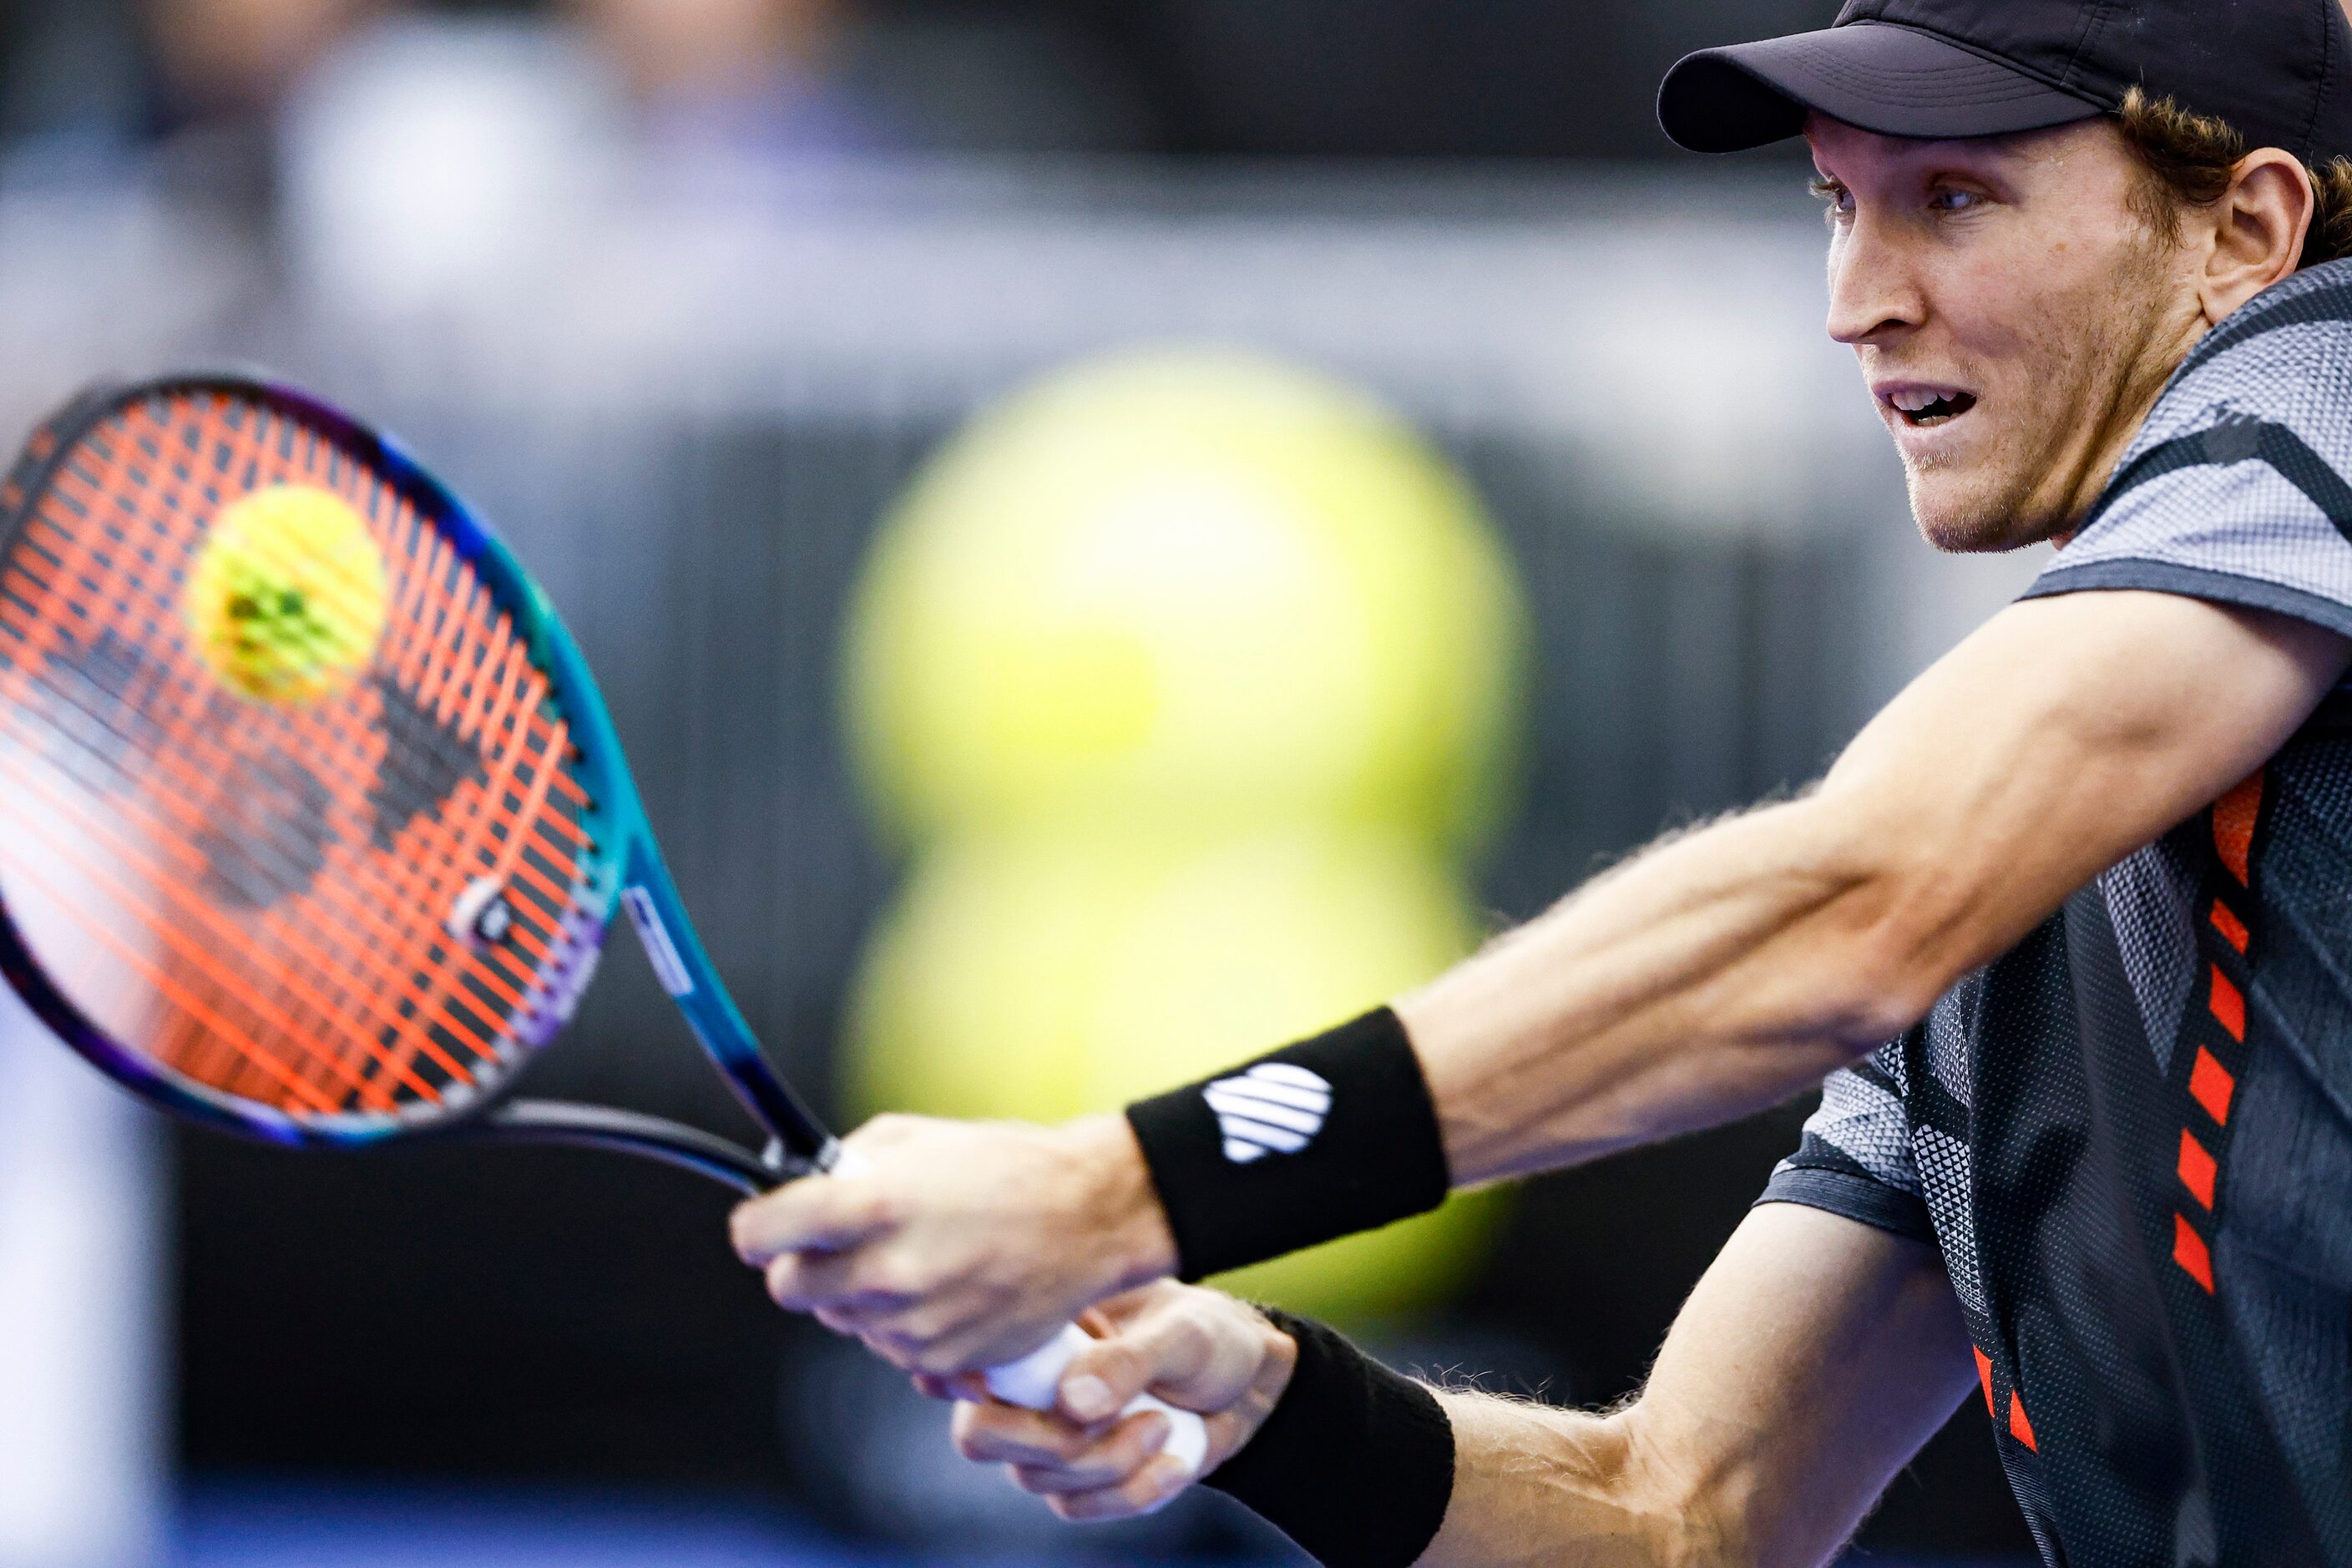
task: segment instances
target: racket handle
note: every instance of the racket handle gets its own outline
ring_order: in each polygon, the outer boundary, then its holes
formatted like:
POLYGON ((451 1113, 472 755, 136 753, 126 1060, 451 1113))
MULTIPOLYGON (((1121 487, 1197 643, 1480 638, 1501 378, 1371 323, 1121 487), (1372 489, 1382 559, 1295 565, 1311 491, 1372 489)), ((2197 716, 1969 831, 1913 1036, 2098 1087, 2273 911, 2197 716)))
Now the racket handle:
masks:
MULTIPOLYGON (((1042 1412, 1055 1408, 1060 1378, 1078 1352, 1093 1342, 1091 1337, 1075 1324, 1069 1324, 1045 1344, 1024 1357, 989 1370, 983 1376, 990 1393, 1003 1402, 1042 1412)), ((1162 1451, 1177 1458, 1190 1474, 1197 1476, 1208 1451, 1204 1421, 1198 1413, 1175 1407, 1146 1393, 1129 1402, 1121 1415, 1155 1410, 1169 1418, 1170 1431, 1162 1451)))
MULTIPOLYGON (((1077 1352, 1092 1342, 1092 1338, 1074 1323, 1066 1325, 1056 1336, 1025 1356, 989 1370, 982 1375, 990 1393, 1001 1402, 1041 1412, 1056 1408, 1059 1380, 1077 1352)), ((1175 1407, 1146 1393, 1131 1400, 1121 1414, 1127 1415, 1155 1410, 1169 1418, 1170 1433, 1161 1451, 1177 1458, 1191 1476, 1198 1477, 1208 1450, 1204 1420, 1198 1413, 1175 1407)), ((820 1168, 836 1175, 855 1175, 866 1165, 863 1158, 856 1152, 835 1144, 831 1158, 820 1162, 820 1168)))

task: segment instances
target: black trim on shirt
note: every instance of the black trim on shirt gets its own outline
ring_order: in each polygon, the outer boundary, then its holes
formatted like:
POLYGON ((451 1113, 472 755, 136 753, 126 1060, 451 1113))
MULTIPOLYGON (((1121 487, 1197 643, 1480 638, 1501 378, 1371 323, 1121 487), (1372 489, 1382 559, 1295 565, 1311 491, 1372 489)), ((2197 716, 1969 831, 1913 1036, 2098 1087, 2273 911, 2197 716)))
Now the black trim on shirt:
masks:
MULTIPOLYGON (((2326 516, 2341 535, 2352 541, 2352 487, 2313 448, 2290 428, 2272 422, 2255 421, 2260 445, 2257 455, 2302 491, 2326 516)), ((2229 449, 2219 427, 2207 431, 2204 443, 2210 452, 2229 449)))
POLYGON ((2352 606, 2306 591, 2212 569, 2135 558, 2092 563, 2077 567, 2052 566, 2020 596, 2021 600, 2057 595, 2078 591, 2117 590, 2150 590, 2288 615, 2344 636, 2352 637, 2352 606))
POLYGON ((2305 495, 2345 538, 2352 541, 2352 488, 2306 442, 2286 426, 2248 416, 2230 414, 2205 429, 2161 442, 2143 452, 2112 479, 2081 528, 2089 531, 2131 491, 2167 474, 2204 466, 2227 468, 2246 460, 2263 460, 2305 495))
POLYGON ((1926 1203, 1920 1197, 1890 1186, 1867 1175, 1818 1166, 1785 1165, 1774 1173, 1751 1207, 1778 1202, 1818 1208, 1912 1240, 1933 1243, 1935 1238, 1926 1203))

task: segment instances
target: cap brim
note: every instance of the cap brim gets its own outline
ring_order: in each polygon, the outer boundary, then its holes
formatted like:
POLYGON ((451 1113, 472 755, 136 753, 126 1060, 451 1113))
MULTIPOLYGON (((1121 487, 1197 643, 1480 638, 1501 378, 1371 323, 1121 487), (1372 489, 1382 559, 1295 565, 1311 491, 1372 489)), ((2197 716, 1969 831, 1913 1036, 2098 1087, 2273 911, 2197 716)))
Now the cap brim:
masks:
POLYGON ((2105 106, 2055 88, 2007 65, 1906 26, 1858 22, 1818 31, 1700 51, 1677 61, 1662 82, 1657 103, 1660 124, 1671 140, 1694 152, 1746 150, 1800 133, 1810 110, 1881 135, 1931 139, 2004 134, 2063 124, 2103 112, 2105 106))

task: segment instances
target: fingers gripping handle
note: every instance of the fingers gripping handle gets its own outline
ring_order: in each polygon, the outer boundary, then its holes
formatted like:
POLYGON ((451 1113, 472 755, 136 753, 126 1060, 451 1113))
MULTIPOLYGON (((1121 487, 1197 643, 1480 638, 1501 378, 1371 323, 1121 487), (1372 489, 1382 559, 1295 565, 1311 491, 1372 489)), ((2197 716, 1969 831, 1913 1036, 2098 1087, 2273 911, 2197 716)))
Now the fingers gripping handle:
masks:
MULTIPOLYGON (((992 1394, 1005 1403, 1041 1412, 1056 1408, 1060 1378, 1078 1352, 1092 1342, 1090 1337, 1074 1323, 1066 1325, 1056 1336, 1027 1355, 988 1371, 983 1377, 992 1394)), ((1181 1461, 1188 1474, 1198 1477, 1208 1450, 1203 1417, 1145 1394, 1130 1401, 1122 1413, 1123 1416, 1155 1410, 1169 1418, 1170 1432, 1162 1451, 1181 1461)), ((825 1166, 834 1175, 856 1174, 865 1163, 857 1152, 835 1146, 836 1152, 825 1166)))
MULTIPOLYGON (((1092 1342, 1088 1334, 1073 1323, 1030 1354, 986 1372, 984 1379, 991 1393, 1003 1402, 1034 1410, 1055 1409, 1060 1378, 1078 1352, 1092 1342)), ((1197 1413, 1175 1407, 1148 1394, 1137 1395, 1122 1411, 1124 1416, 1154 1410, 1168 1417, 1171 1429, 1162 1451, 1179 1460, 1189 1474, 1197 1476, 1207 1453, 1207 1436, 1202 1417, 1197 1413)))

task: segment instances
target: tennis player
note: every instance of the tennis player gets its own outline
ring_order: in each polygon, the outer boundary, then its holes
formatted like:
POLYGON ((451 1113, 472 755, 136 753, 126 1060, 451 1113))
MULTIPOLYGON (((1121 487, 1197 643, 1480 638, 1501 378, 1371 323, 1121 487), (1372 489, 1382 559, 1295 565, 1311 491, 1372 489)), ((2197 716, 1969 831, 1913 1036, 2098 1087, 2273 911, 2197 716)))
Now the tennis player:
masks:
POLYGON ((734 1238, 775 1295, 932 1379, 1025 1352, 1075 1310, 1160 1278, 1194 1279, 1432 1206, 1446 1190, 1571 1163, 1745 1114, 1827 1079, 1820 1111, 1685 1309, 1640 1403, 1600 1418, 1432 1392, 1375 1367, 1328 1331, 1168 1285, 1120 1301, 1123 1327, 1062 1384, 1064 1420, 970 1410, 965 1441, 1087 1513, 1151 1502, 1182 1479, 1148 1458, 1158 1419, 1086 1430, 1136 1378, 1218 1415, 1214 1475, 1332 1564, 1607 1561, 1812 1563, 1831 1555, 1892 1474, 1971 1390, 1985 1401, 2019 1505, 2053 1565, 2352 1564, 2352 33, 2333 0, 1850 0, 1832 28, 1690 56, 1663 83, 1661 120, 1685 148, 1724 151, 1804 135, 1828 216, 1829 316, 1900 451, 1921 532, 1953 552, 2057 546, 2032 588, 1895 699, 1810 792, 1657 845, 1393 1006, 1110 1117, 1051 1129, 887 1119, 856 1135, 865 1173, 797 1184, 738 1213, 734 1238))

